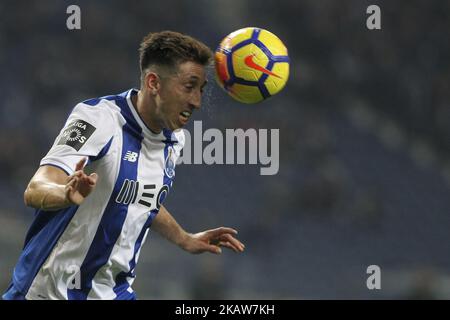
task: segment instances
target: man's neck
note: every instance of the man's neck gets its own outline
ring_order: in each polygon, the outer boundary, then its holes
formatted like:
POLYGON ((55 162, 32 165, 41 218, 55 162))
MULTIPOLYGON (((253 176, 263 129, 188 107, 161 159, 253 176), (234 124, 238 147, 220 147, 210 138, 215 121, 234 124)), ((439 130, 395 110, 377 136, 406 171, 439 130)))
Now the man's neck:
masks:
POLYGON ((137 112, 146 125, 152 132, 157 134, 161 132, 162 128, 154 121, 153 121, 151 113, 152 109, 152 105, 151 101, 145 101, 147 100, 145 96, 140 89, 136 95, 131 96, 131 100, 134 107, 137 112))

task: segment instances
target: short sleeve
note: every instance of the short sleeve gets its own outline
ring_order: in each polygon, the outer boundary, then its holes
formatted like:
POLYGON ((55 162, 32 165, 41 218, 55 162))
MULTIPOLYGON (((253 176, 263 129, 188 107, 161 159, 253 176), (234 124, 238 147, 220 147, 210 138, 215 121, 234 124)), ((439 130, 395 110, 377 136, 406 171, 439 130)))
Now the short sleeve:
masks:
POLYGON ((110 141, 114 135, 114 123, 112 113, 106 104, 100 103, 94 106, 79 103, 72 111, 63 128, 55 140, 53 145, 45 157, 41 160, 40 165, 52 165, 61 168, 69 175, 73 173, 77 162, 83 158, 92 156, 96 157, 110 141))

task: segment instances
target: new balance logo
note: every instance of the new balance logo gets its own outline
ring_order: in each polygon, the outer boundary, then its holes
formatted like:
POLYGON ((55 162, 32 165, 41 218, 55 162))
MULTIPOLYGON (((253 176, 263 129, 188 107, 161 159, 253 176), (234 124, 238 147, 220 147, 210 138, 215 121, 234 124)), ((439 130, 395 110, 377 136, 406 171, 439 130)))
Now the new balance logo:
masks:
POLYGON ((138 155, 138 153, 130 151, 127 151, 123 159, 123 160, 131 162, 136 162, 138 155))
MULTIPOLYGON (((122 186, 120 191, 115 201, 118 203, 122 203, 127 205, 130 204, 135 203, 139 192, 139 182, 133 180, 125 179, 122 186)), ((139 198, 141 198, 138 203, 146 206, 151 207, 150 199, 154 198, 154 194, 149 191, 156 188, 156 184, 144 184, 143 187, 143 191, 139 198)))

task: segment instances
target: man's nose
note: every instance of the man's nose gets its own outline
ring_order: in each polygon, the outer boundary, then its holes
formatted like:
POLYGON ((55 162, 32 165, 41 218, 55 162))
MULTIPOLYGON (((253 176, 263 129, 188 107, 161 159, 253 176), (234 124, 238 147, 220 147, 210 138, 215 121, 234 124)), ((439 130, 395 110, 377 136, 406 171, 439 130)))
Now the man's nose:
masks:
POLYGON ((190 101, 190 104, 192 108, 199 109, 201 105, 201 94, 200 90, 199 90, 192 94, 190 101))

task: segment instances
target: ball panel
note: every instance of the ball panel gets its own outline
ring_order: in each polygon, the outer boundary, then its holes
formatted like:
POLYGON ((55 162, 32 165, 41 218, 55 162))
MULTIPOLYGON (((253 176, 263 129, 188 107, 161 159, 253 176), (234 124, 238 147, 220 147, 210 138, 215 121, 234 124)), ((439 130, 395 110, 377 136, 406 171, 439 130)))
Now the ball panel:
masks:
POLYGON ((255 64, 265 68, 269 61, 268 57, 254 44, 250 44, 239 49, 233 52, 233 59, 232 57, 233 65, 233 71, 235 76, 249 81, 253 81, 257 82, 263 72, 255 69, 248 66, 248 61, 245 60, 250 58, 255 64))
POLYGON ((217 77, 223 87, 224 83, 230 79, 227 66, 227 57, 224 53, 217 51, 216 50, 215 57, 216 78, 217 77))
POLYGON ((283 89, 287 82, 289 75, 289 64, 287 63, 275 63, 273 68, 272 71, 280 77, 270 76, 268 76, 264 83, 266 87, 270 94, 271 95, 273 95, 277 93, 283 89))
POLYGON ((236 31, 230 34, 223 39, 220 45, 221 49, 231 51, 234 46, 243 41, 250 39, 252 35, 253 29, 254 28, 244 28, 236 31))
POLYGON ((238 84, 234 84, 229 90, 230 95, 232 96, 237 100, 243 103, 251 104, 252 103, 256 103, 261 101, 265 99, 264 98, 259 90, 260 89, 256 86, 251 86, 238 84))
POLYGON ((274 55, 286 55, 288 54, 287 49, 283 43, 277 36, 270 32, 266 30, 261 30, 258 39, 259 40, 269 49, 273 56, 274 55))

